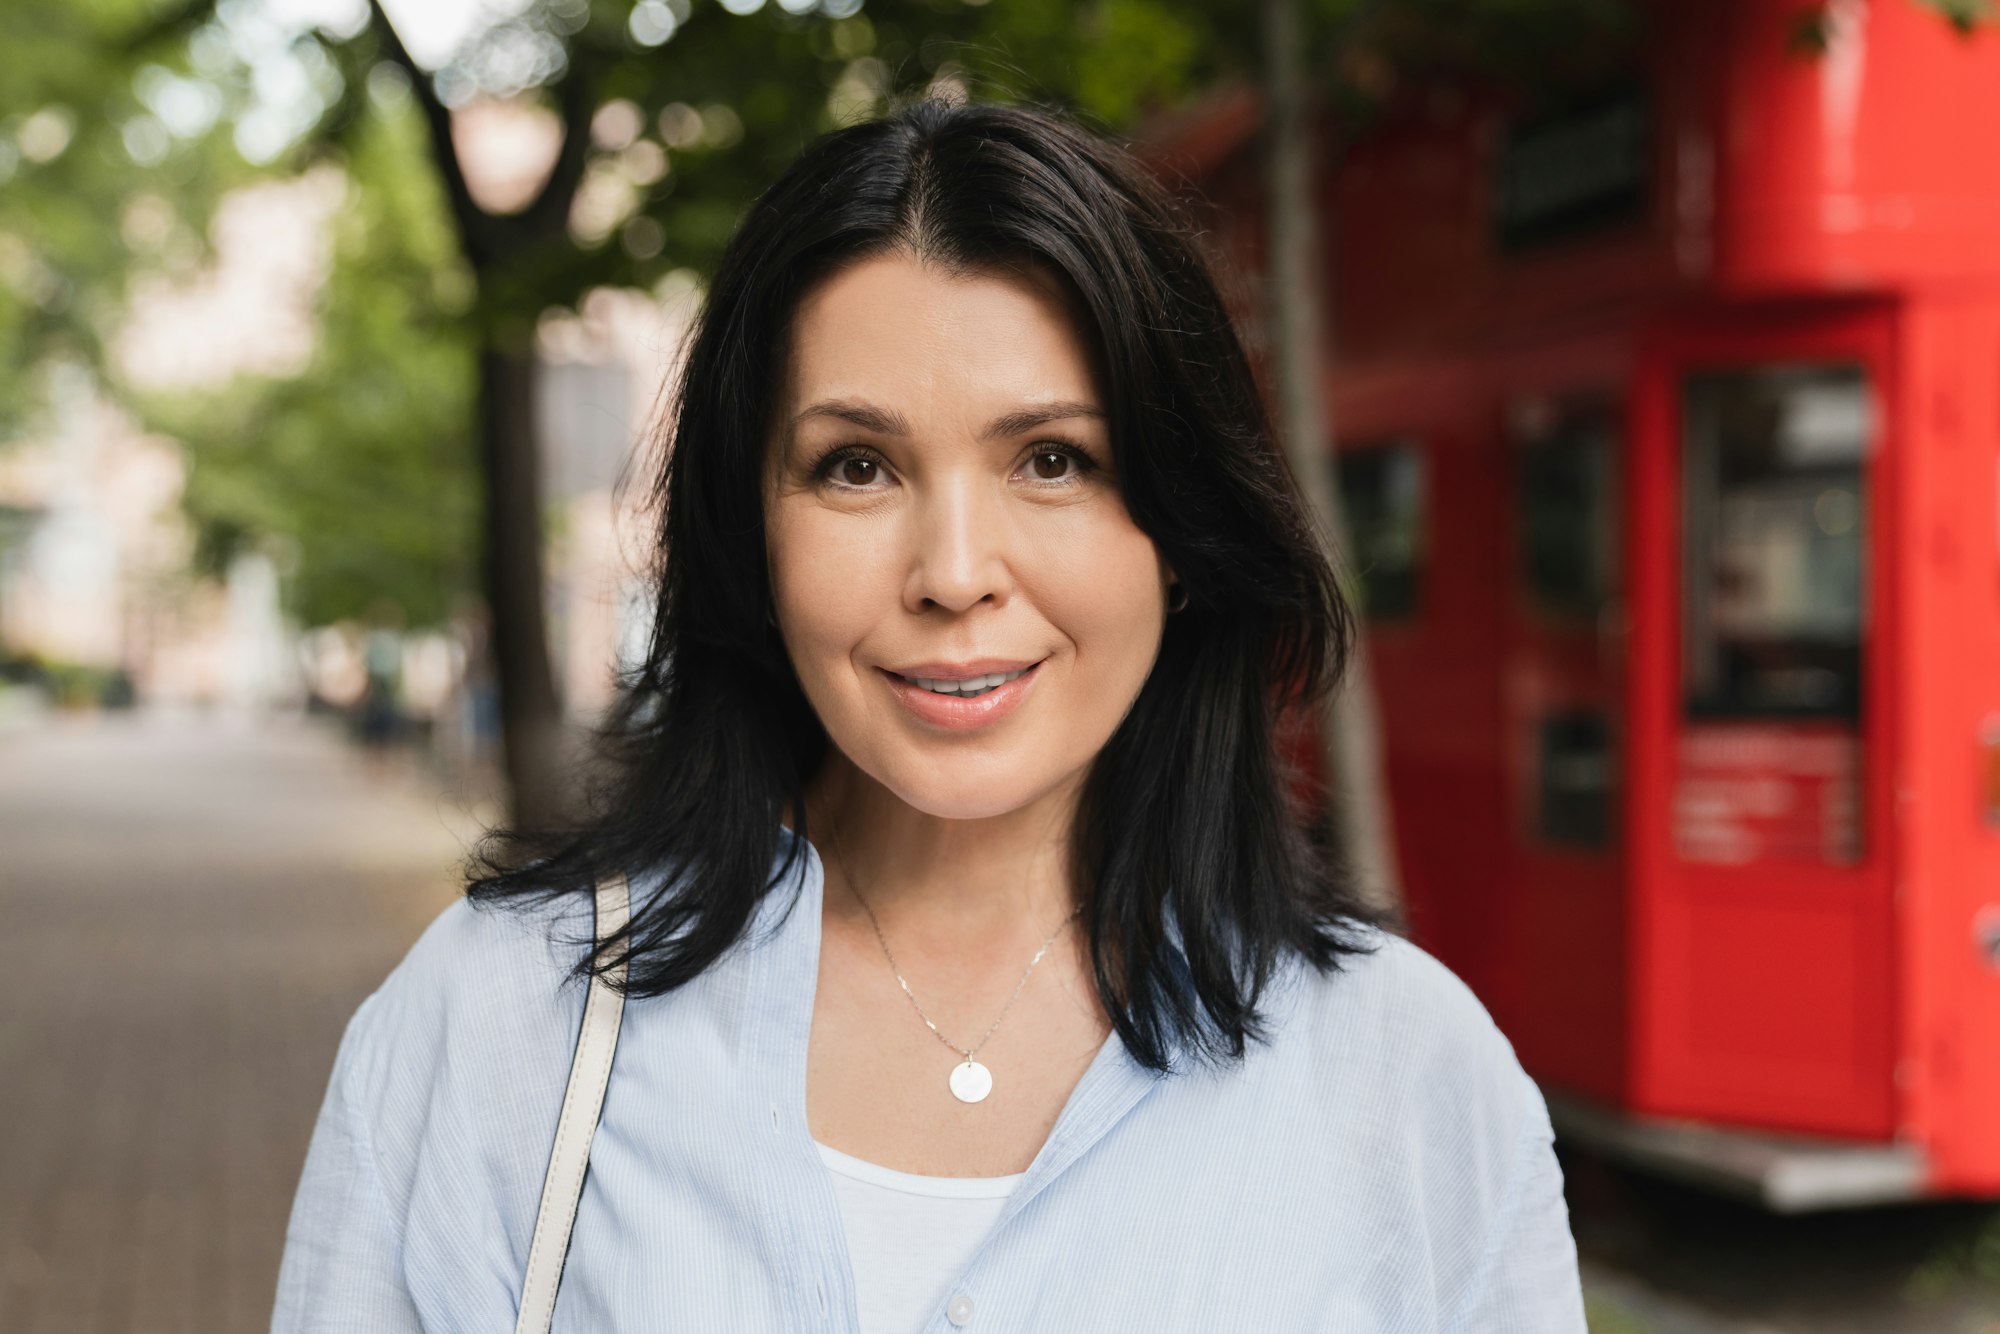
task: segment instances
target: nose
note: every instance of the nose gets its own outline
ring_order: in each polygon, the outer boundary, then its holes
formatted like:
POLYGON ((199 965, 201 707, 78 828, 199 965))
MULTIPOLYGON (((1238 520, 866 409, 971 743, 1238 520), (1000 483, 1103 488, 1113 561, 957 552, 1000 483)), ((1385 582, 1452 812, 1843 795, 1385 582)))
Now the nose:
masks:
POLYGON ((913 517, 906 604, 915 613, 934 606, 961 613, 983 603, 1004 604, 1012 589, 1012 574, 1008 554, 1009 527, 1004 506, 985 480, 971 475, 942 479, 921 492, 913 517))

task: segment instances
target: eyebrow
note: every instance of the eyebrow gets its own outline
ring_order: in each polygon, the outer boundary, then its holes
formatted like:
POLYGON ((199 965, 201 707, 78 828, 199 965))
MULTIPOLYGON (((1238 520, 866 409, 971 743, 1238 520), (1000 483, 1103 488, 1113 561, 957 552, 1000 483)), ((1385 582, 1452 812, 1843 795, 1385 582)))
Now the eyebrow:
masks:
POLYGON ((825 400, 807 407, 794 417, 791 424, 794 429, 808 420, 817 417, 825 417, 847 422, 863 429, 889 435, 908 435, 909 431, 906 420, 892 409, 884 409, 860 400, 825 400))
POLYGON ((1026 408, 1002 415, 990 422, 980 436, 983 441, 1023 433, 1052 422, 1077 418, 1104 419, 1105 413, 1093 404, 1075 401, 1060 401, 1026 408))
MULTIPOLYGON (((907 421, 898 412, 859 400, 825 400, 805 408, 791 420, 793 430, 810 418, 826 417, 847 422, 863 429, 886 435, 905 436, 911 434, 907 421)), ((987 424, 979 437, 982 441, 1022 433, 1055 421, 1079 418, 1104 418, 1106 414, 1092 403, 1064 400, 1023 408, 997 417, 987 424)))

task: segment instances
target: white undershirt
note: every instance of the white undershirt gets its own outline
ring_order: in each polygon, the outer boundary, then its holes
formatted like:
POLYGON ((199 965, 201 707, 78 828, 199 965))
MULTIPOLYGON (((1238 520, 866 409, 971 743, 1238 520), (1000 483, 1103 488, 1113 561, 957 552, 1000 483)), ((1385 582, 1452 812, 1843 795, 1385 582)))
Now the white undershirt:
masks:
POLYGON ((853 1268, 861 1334, 913 1334, 923 1328, 940 1303, 950 1295, 945 1291, 993 1225, 1024 1173, 992 1177, 943 1177, 905 1173, 841 1153, 815 1140, 821 1157, 831 1171, 853 1268))

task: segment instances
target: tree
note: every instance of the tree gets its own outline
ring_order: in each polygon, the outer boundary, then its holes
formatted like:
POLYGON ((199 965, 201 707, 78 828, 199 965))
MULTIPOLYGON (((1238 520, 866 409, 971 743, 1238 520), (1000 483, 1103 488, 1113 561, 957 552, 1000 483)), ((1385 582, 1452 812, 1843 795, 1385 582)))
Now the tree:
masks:
MULTIPOLYGON (((1324 443, 1332 438, 1318 373, 1322 363, 1321 292, 1317 263, 1321 235, 1311 204, 1311 132, 1301 55, 1303 37, 1298 0, 1263 0, 1263 59, 1267 112, 1266 177, 1269 217, 1269 279, 1267 290, 1278 370, 1279 401, 1291 465, 1332 555, 1351 550, 1336 473, 1324 443)), ((1381 738, 1380 706, 1373 687, 1365 643, 1357 642, 1345 684, 1329 700, 1317 728, 1346 860, 1368 900, 1386 906, 1402 901, 1381 738)))
MULTIPOLYGON (((543 635, 528 345, 536 320, 600 285, 648 283, 670 267, 709 267, 746 201, 815 133, 874 112, 886 97, 954 75, 953 45, 991 24, 974 8, 881 0, 864 16, 857 0, 831 0, 810 15, 788 0, 750 15, 680 0, 546 0, 482 33, 441 70, 420 69, 378 5, 360 23, 283 34, 257 6, 196 0, 19 0, 0 11, 0 293, 0 413, 20 410, 37 369, 58 357, 109 370, 106 340, 119 323, 128 278, 152 270, 190 274, 204 257, 208 208, 232 185, 329 161, 342 166, 355 201, 373 199, 367 144, 396 70, 416 97, 457 254, 413 257, 472 280, 461 324, 399 298, 427 287, 388 247, 349 238, 324 300, 323 348, 302 376, 244 382, 221 394, 142 399, 151 417, 189 439, 197 463, 188 498, 211 560, 260 535, 295 538, 302 556, 292 600, 309 614, 334 614, 371 588, 439 581, 444 562, 388 504, 357 509, 315 498, 346 496, 365 466, 378 477, 436 474, 452 432, 428 429, 454 402, 458 379, 440 363, 470 338, 483 507, 482 577, 493 620, 517 819, 530 825, 560 819, 562 760, 557 704, 543 635), (561 149, 540 194, 518 213, 489 212, 472 197, 453 137, 453 111, 471 94, 526 97, 544 104, 561 124, 561 149), (242 39, 252 30, 314 88, 312 125, 277 134, 242 39), (374 385, 373 401, 408 405, 403 428, 391 428, 343 387, 374 385)), ((1008 11, 1027 59, 1060 67, 1080 33, 1101 39, 1108 58, 1085 66, 1080 84, 1119 115, 1198 66, 1203 43, 1162 6, 1114 0, 1083 21, 1055 0, 1020 0, 1008 11)))
MULTIPOLYGON (((1345 99, 1349 114, 1373 101, 1400 62, 1471 64, 1499 74, 1499 64, 1526 45, 1533 65, 1546 69, 1551 52, 1535 43, 1536 31, 1562 35, 1591 54, 1623 48, 1628 8, 1594 0, 1543 0, 1537 4, 1433 3, 1390 6, 1363 0, 1320 9, 1318 30, 1309 37, 1299 0, 1262 0, 1261 74, 1266 111, 1265 152, 1269 266, 1266 289, 1281 412, 1289 458, 1332 555, 1352 550, 1337 475, 1328 445, 1334 434, 1320 385, 1327 289, 1315 259, 1323 253, 1322 220, 1311 203, 1314 126, 1330 108, 1308 102, 1307 52, 1317 36, 1325 66, 1337 76, 1317 81, 1345 99), (1477 37, 1503 7, 1507 28, 1481 43, 1477 37), (1360 73, 1369 86, 1355 87, 1351 75, 1360 73)), ((1327 700, 1317 728, 1344 855, 1364 895, 1387 907, 1402 899, 1383 749, 1381 715, 1364 640, 1356 643, 1347 683, 1327 700)))
POLYGON ((22 427, 41 397, 40 374, 55 359, 95 369, 104 362, 105 341, 122 312, 127 280, 138 267, 189 270, 201 259, 206 214, 222 191, 249 174, 241 160, 223 150, 221 128, 230 90, 191 76, 187 31, 177 10, 140 0, 12 0, 0 8, 0 440, 22 427))
POLYGON ((446 621, 471 587, 478 479, 471 439, 474 349, 466 318, 471 290, 449 233, 419 121, 408 105, 393 102, 351 134, 343 163, 343 201, 333 225, 333 262, 320 299, 313 355, 298 374, 241 376, 216 391, 145 395, 138 400, 148 422, 187 444, 192 464, 183 504, 196 527, 200 564, 221 571, 239 549, 279 540, 288 571, 288 602, 307 625, 361 618, 386 599, 414 626, 446 621))

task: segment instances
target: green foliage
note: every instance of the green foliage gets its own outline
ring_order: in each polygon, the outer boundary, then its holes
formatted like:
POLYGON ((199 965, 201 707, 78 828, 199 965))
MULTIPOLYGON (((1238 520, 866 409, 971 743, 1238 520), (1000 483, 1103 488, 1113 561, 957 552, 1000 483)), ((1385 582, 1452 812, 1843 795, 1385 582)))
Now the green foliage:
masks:
POLYGON ((49 659, 36 654, 0 656, 0 696, 4 696, 11 686, 37 688, 59 707, 77 709, 129 707, 134 701, 132 680, 122 668, 49 659))
POLYGON ((1996 7, 1994 0, 1917 0, 1921 5, 1936 12, 1962 34, 1969 33, 1981 25, 2000 17, 2000 7, 1996 7))
POLYGON ((142 267, 190 268, 199 260, 208 210, 221 190, 249 174, 239 159, 220 150, 224 90, 191 78, 187 31, 201 7, 150 0, 9 0, 0 6, 0 441, 21 428, 36 399, 36 368, 53 356, 94 364, 121 312, 128 277, 142 267), (163 103, 171 113, 171 126, 156 111, 163 103))
MULTIPOLYGON (((625 196, 625 211, 611 227, 548 235, 495 264, 479 263, 481 311, 489 326, 520 326, 551 306, 570 305, 596 285, 647 286, 672 268, 711 269, 741 210, 816 134, 949 84, 983 100, 1035 100, 1065 107, 1103 128, 1126 132, 1228 79, 1255 80, 1259 53, 1258 5, 1246 0, 876 0, 843 18, 793 14, 775 2, 738 15, 709 0, 652 0, 638 8, 670 16, 671 35, 657 46, 641 46, 633 4, 546 0, 470 47, 434 80, 439 96, 529 91, 557 109, 579 88, 593 106, 618 106, 626 132, 599 137, 588 153, 582 192, 625 196), (562 56, 524 79, 517 53, 538 43, 562 56)), ((1386 93, 1400 72, 1451 65, 1511 78, 1609 58, 1629 48, 1637 29, 1632 0, 1304 0, 1313 19, 1309 64, 1332 99, 1363 100, 1386 93)), ((382 41, 379 15, 374 30, 337 46, 351 85, 394 50, 382 41)))
MULTIPOLYGON (((478 263, 480 313, 488 329, 518 328, 552 306, 570 305, 596 285, 648 286, 673 269, 710 270, 748 202, 818 134, 948 83, 994 101, 1030 98, 1069 107, 1104 126, 1123 129, 1226 76, 1248 72, 1254 34, 1238 5, 1157 0, 997 0, 974 6, 955 0, 875 0, 847 18, 792 14, 773 2, 748 15, 731 14, 709 0, 656 6, 683 15, 664 44, 649 48, 636 41, 630 3, 598 3, 581 22, 561 3, 544 3, 476 44, 433 81, 446 100, 478 85, 500 95, 521 91, 496 73, 495 49, 518 50, 532 38, 559 39, 564 59, 538 96, 553 111, 580 85, 593 106, 615 106, 628 131, 597 138, 583 171, 583 194, 625 198, 625 207, 609 227, 560 230, 511 249, 503 263, 478 263)), ((383 40, 377 28, 331 46, 351 86, 394 52, 383 40)), ((369 115, 365 103, 351 101, 325 127, 329 137, 346 133, 345 115, 369 115)), ((509 221, 474 217, 469 249, 480 250, 478 231, 509 221)))
POLYGON ((318 343, 305 371, 290 378, 240 378, 221 391, 147 403, 150 422, 188 443, 192 467, 184 505, 196 524, 202 564, 220 570, 242 545, 276 543, 292 567, 285 586, 290 607, 309 625, 361 615, 382 598, 396 602, 412 625, 439 623, 471 585, 477 491, 471 434, 474 351, 466 313, 470 287, 449 232, 419 121, 408 109, 374 117, 347 140, 347 194, 335 227, 333 265, 318 314, 318 343))
POLYGON ((1989 1294, 2000 1291, 2000 1209, 1979 1208, 1960 1218, 1955 1218, 1944 1239, 1908 1276, 1904 1295, 1911 1303, 1933 1303, 1951 1300, 1970 1290, 1989 1294))
POLYGON ((1640 1316, 1628 1310, 1620 1303, 1602 1293, 1587 1291, 1585 1295, 1586 1323, 1592 1334, 1651 1334, 1654 1326, 1640 1316))

